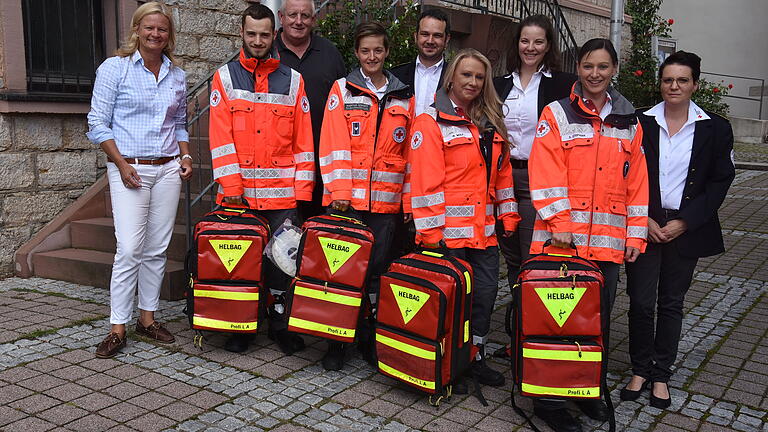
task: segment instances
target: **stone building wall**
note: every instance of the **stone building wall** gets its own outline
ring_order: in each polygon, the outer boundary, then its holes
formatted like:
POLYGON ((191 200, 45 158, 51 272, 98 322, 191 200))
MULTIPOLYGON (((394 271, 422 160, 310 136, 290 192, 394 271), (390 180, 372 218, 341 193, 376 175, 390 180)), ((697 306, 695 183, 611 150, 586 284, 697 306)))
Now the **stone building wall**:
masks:
POLYGON ((177 30, 177 40, 176 55, 182 68, 186 71, 188 85, 192 86, 208 76, 240 47, 239 29, 240 25, 240 15, 250 2, 243 0, 171 0, 165 2, 172 6, 174 18, 177 30))
POLYGON ((85 137, 86 124, 84 115, 31 114, 0 114, 0 276, 6 276, 12 273, 13 254, 18 248, 78 197, 104 172, 106 159, 103 153, 85 137))

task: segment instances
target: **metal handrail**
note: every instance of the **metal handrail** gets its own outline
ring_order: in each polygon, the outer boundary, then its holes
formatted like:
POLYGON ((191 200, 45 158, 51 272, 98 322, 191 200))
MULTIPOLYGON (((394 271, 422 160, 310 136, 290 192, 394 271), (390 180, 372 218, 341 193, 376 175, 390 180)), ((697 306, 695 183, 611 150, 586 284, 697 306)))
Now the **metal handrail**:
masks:
POLYGON ((706 75, 716 76, 729 78, 733 78, 751 81, 755 81, 760 82, 760 94, 759 98, 755 97, 750 97, 740 96, 728 94, 723 96, 735 99, 739 99, 753 101, 757 101, 759 104, 758 115, 758 119, 762 119, 763 103, 763 99, 766 97, 765 92, 765 79, 760 78, 750 77, 735 75, 715 73, 702 71, 701 74, 706 75))

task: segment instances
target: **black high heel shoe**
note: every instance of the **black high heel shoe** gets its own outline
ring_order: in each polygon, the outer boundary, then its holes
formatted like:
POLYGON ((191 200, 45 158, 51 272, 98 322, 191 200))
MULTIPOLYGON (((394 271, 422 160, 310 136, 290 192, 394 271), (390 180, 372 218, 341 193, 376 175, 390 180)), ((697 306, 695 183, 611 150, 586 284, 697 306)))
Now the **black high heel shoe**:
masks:
MULTIPOLYGON (((664 409, 668 408, 671 404, 671 393, 669 398, 663 399, 665 398, 660 398, 653 395, 653 386, 651 386, 650 401, 650 406, 660 409, 664 409)), ((668 394, 669 392, 669 388, 667 383, 662 383, 667 386, 668 394)))
POLYGON ((626 387, 620 390, 620 399, 623 401, 633 401, 639 398, 644 389, 650 388, 650 379, 646 379, 639 390, 630 390, 626 387))

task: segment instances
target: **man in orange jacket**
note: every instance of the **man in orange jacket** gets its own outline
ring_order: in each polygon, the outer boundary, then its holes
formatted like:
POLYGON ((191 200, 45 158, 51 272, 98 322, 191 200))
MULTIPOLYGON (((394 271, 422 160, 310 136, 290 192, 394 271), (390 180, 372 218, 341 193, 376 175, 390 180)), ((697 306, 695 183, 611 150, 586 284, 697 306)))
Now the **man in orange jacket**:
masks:
MULTIPOLYGON (((408 126, 413 116, 414 106, 412 89, 383 68, 389 46, 386 29, 377 22, 359 24, 355 33, 355 53, 361 65, 346 77, 335 82, 329 95, 320 136, 320 168, 325 187, 323 204, 342 211, 353 208, 374 232, 375 242, 371 259, 371 275, 367 292, 372 296, 377 295, 380 275, 385 272, 395 227, 395 220, 402 207, 402 192, 405 173, 408 126)), ((322 362, 327 370, 339 370, 343 367, 344 347, 340 342, 329 342, 329 350, 322 362)), ((360 328, 359 344, 364 355, 368 357, 368 328, 360 328)))
MULTIPOLYGON (((221 67, 214 76, 210 98, 210 146, 212 155, 213 177, 219 184, 217 203, 230 207, 244 207, 258 210, 268 221, 273 231, 287 219, 297 223, 297 201, 311 201, 314 182, 314 154, 309 103, 305 94, 303 81, 299 73, 281 64, 272 46, 275 34, 275 19, 271 9, 256 3, 243 12, 241 32, 243 44, 239 59, 221 67)), ((265 280, 276 301, 269 311, 269 335, 287 355, 305 347, 300 336, 288 332, 284 309, 284 293, 290 282, 289 278, 270 262, 265 261, 265 280)), ((246 350, 250 341, 250 334, 232 334, 225 347, 228 351, 241 352, 246 350)))

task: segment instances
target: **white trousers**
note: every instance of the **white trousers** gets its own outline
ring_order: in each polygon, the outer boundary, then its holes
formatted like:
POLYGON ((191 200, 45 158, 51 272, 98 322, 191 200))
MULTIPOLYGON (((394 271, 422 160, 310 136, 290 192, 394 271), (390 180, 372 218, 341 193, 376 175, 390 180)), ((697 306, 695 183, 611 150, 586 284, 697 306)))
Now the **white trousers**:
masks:
POLYGON ((112 162, 107 164, 113 215, 117 244, 110 285, 111 303, 110 324, 124 324, 130 321, 132 317, 134 296, 138 287, 138 308, 148 311, 157 311, 159 304, 160 290, 166 267, 166 251, 172 235, 181 190, 180 165, 179 160, 175 159, 163 165, 133 165, 141 179, 141 187, 133 189, 125 188, 118 169, 112 162))

